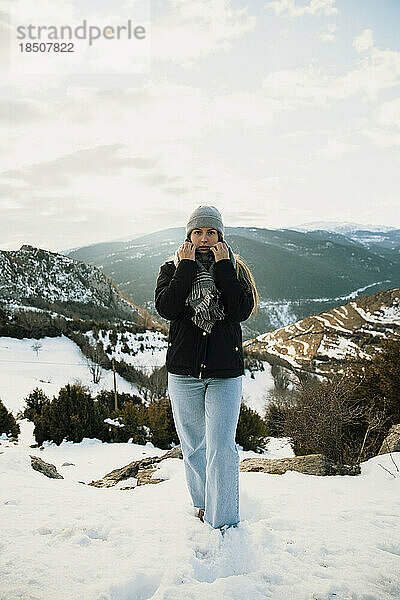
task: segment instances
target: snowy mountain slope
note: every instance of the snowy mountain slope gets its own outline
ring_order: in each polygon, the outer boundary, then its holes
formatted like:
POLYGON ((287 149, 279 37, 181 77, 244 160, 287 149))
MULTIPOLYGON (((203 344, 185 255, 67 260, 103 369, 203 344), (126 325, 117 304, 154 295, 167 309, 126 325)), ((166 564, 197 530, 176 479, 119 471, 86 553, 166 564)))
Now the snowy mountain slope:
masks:
POLYGON ((73 308, 77 314, 80 307, 90 306, 94 312, 99 314, 125 318, 135 322, 140 322, 142 318, 141 310, 121 294, 115 284, 96 267, 72 259, 63 255, 25 245, 18 251, 0 251, 0 300, 4 303, 15 303, 42 308, 51 307, 63 314, 65 308, 73 308))
MULTIPOLYGON (((396 248, 376 246, 369 247, 343 234, 324 231, 301 232, 289 229, 276 230, 252 227, 226 227, 225 237, 234 250, 248 263, 254 275, 262 306, 257 317, 250 318, 243 326, 244 339, 249 339, 260 333, 280 327, 336 305, 335 298, 368 289, 370 294, 382 288, 389 289, 400 285, 400 255, 396 248), (270 313, 269 306, 270 302, 276 302, 275 308, 270 313)), ((154 288, 160 266, 176 249, 185 237, 184 228, 172 228, 143 236, 121 245, 98 244, 80 249, 70 253, 70 257, 96 265, 115 281, 122 293, 135 299, 137 303, 146 305, 154 313, 154 288)))
MULTIPOLYGON (((27 338, 20 340, 12 338, 0 337, 0 397, 7 409, 12 411, 14 415, 25 406, 24 398, 36 387, 42 389, 47 396, 51 398, 58 394, 60 388, 67 384, 79 381, 88 387, 95 396, 101 389, 113 390, 113 372, 102 368, 102 378, 98 384, 93 383, 85 357, 76 344, 65 336, 52 338, 47 337, 37 340, 27 338), (42 346, 37 354, 31 346, 39 341, 42 346)), ((135 385, 126 381, 117 373, 117 388, 119 392, 125 392, 142 397, 135 385)))
POLYGON ((306 231, 323 230, 345 234, 362 230, 364 231, 368 230, 371 232, 386 232, 394 230, 396 228, 383 225, 362 224, 347 222, 325 221, 317 221, 313 222, 303 223, 295 227, 290 228, 300 231, 306 231))
MULTIPOLYGON (((101 381, 97 384, 93 383, 85 357, 75 343, 65 336, 52 338, 46 337, 38 340, 25 338, 21 340, 7 337, 0 337, 0 397, 7 409, 15 414, 25 406, 24 400, 34 388, 39 387, 50 398, 58 394, 60 388, 69 383, 80 381, 89 388, 94 396, 102 389, 113 390, 113 372, 103 368, 101 381), (32 346, 36 343, 41 344, 41 349, 36 353, 32 346)), ((129 332, 119 333, 115 345, 108 356, 133 366, 148 375, 157 367, 165 365, 167 342, 164 334, 149 331, 141 334, 133 334, 129 332)), ((258 371, 252 374, 247 370, 243 379, 243 401, 251 408, 263 416, 269 393, 274 387, 274 379, 271 374, 271 367, 266 363, 264 371, 258 371)), ((110 346, 110 331, 100 330, 98 336, 94 337, 92 330, 85 334, 93 346, 98 342, 102 343, 105 350, 110 346)), ((127 381, 116 373, 118 391, 143 396, 134 384, 127 381)))
POLYGON ((400 288, 390 290, 382 290, 375 294, 360 297, 345 304, 306 318, 295 323, 244 342, 244 347, 249 355, 255 354, 265 358, 278 358, 283 365, 290 365, 300 369, 306 365, 311 365, 312 371, 321 375, 336 371, 341 372, 343 364, 349 358, 371 359, 379 350, 380 340, 395 336, 400 340, 400 288))
POLYGON ((94 348, 98 342, 102 345, 109 358, 114 358, 119 361, 123 361, 127 364, 139 369, 145 373, 149 373, 156 367, 160 367, 165 364, 166 352, 168 344, 166 336, 160 332, 154 331, 147 331, 143 333, 133 333, 128 331, 116 333, 116 341, 113 345, 110 339, 111 331, 100 329, 96 337, 93 330, 88 331, 84 334, 94 348))
MULTIPOLYGON (((195 516, 185 481, 183 460, 171 458, 161 461, 154 476, 165 481, 128 490, 113 488, 96 488, 85 484, 114 469, 145 456, 159 456, 166 452, 156 448, 131 444, 107 444, 85 438, 80 444, 45 445, 43 452, 31 448, 31 425, 27 423, 22 428, 21 441, 17 446, 0 439, 0 510, 1 548, 0 575, 2 600, 59 600, 81 598, 85 600, 228 600, 312 600, 393 600, 399 597, 400 585, 398 524, 400 479, 389 454, 379 456, 361 464, 361 474, 357 476, 312 476, 290 471, 282 475, 240 472, 240 522, 238 527, 227 531, 225 537, 195 516), (30 453, 54 464, 65 479, 49 479, 30 467, 30 453)), ((273 438, 266 456, 272 458, 292 455, 288 446, 273 438)), ((400 453, 393 453, 393 460, 400 466, 400 453)), ((240 450, 240 459, 255 455, 240 450)))

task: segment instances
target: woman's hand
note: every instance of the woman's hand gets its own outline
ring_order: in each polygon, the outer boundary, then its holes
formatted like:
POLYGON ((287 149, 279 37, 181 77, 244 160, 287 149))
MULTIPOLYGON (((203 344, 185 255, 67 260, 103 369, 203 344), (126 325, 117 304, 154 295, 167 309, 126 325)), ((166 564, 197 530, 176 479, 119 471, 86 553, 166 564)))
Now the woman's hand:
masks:
POLYGON ((189 259, 194 261, 195 259, 195 247, 193 243, 185 241, 178 249, 178 255, 181 260, 184 259, 189 259))
POLYGON ((209 247, 214 254, 215 260, 217 262, 224 259, 229 259, 229 251, 227 245, 223 242, 216 242, 218 243, 214 246, 209 247))

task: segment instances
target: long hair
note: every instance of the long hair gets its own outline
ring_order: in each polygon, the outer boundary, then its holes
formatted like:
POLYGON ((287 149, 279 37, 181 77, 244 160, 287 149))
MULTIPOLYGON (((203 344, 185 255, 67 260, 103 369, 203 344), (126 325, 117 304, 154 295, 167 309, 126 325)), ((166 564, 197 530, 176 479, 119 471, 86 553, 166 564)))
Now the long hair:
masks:
MULTIPOLYGON (((258 309, 258 293, 255 282, 254 278, 249 267, 248 266, 239 254, 233 253, 236 261, 236 271, 238 279, 251 291, 253 297, 254 305, 252 310, 251 315, 257 315, 258 309)), ((223 235, 218 231, 218 241, 224 241, 223 235)))
POLYGON ((234 254, 236 261, 236 271, 238 279, 244 283, 251 292, 253 297, 254 304, 253 309, 251 315, 257 315, 258 309, 258 294, 254 278, 249 267, 239 255, 240 254, 234 254))

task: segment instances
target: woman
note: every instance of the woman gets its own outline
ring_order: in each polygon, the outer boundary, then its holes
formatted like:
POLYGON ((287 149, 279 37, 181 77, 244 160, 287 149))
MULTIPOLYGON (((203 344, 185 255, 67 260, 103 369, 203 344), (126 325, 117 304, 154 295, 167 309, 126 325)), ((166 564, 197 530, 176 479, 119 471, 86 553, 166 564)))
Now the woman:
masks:
POLYGON ((161 316, 171 321, 166 362, 168 374, 168 389, 176 428, 181 444, 187 484, 194 505, 198 510, 198 517, 223 533, 229 527, 239 523, 239 455, 235 440, 236 429, 241 405, 243 365, 241 321, 248 319, 251 313, 257 309, 257 291, 250 270, 223 239, 224 229, 221 214, 214 206, 200 206, 190 215, 186 228, 187 239, 178 249, 173 257, 161 266, 155 290, 155 307, 161 316))

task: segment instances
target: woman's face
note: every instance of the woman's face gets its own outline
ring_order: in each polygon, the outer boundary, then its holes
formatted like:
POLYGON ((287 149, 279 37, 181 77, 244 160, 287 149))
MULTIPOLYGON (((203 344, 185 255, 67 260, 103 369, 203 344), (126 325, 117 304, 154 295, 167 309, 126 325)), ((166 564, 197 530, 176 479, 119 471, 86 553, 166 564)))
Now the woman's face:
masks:
POLYGON ((205 227, 201 227, 193 230, 190 235, 190 239, 194 245, 195 249, 205 253, 210 251, 210 247, 215 245, 218 241, 218 234, 217 230, 211 228, 205 227))

